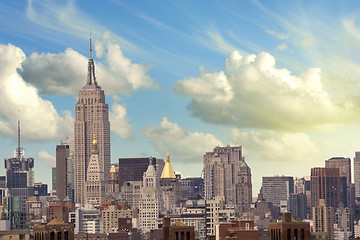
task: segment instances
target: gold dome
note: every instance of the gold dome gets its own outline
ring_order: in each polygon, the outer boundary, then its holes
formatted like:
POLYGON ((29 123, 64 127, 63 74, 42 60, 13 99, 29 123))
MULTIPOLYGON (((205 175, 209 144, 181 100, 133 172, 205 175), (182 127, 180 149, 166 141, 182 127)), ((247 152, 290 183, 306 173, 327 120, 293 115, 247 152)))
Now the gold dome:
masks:
POLYGON ((176 178, 174 171, 171 164, 170 159, 169 152, 167 155, 167 159, 164 166, 161 176, 161 178, 176 178))
POLYGON ((97 141, 95 135, 93 138, 93 145, 97 145, 97 141))

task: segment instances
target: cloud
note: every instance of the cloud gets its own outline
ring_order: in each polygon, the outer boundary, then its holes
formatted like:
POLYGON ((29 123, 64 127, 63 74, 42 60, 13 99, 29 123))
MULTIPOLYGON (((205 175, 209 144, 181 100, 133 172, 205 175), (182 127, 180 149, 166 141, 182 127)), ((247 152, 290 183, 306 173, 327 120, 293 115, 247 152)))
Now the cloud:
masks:
POLYGON ((193 37, 193 39, 194 39, 204 46, 215 51, 225 54, 229 54, 232 51, 236 49, 232 44, 227 41, 215 27, 211 27, 204 35, 202 32, 200 36, 193 37))
POLYGON ((47 152, 45 151, 39 151, 37 154, 36 158, 43 162, 48 164, 49 165, 53 167, 56 166, 56 158, 47 152))
POLYGON ((241 131, 238 129, 233 128, 227 133, 235 144, 243 144, 247 156, 251 155, 260 161, 279 162, 302 162, 307 161, 309 162, 321 159, 321 154, 319 149, 315 142, 310 139, 309 136, 303 133, 285 133, 266 130, 245 132, 241 131))
MULTIPOLYGON (((92 17, 81 10, 83 9, 76 6, 76 1, 64 1, 60 2, 52 1, 41 1, 29 0, 26 11, 26 15, 28 19, 45 29, 49 29, 61 33, 63 33, 83 39, 88 39, 89 33, 89 28, 91 25, 92 36, 99 39, 103 32, 107 31, 108 28, 94 21, 92 17)), ((120 43, 123 48, 134 50, 138 50, 137 47, 122 37, 114 36, 116 43, 120 43)), ((45 35, 43 33, 40 37, 48 38, 52 38, 53 41, 60 41, 55 35, 51 36, 47 30, 45 35)), ((36 37, 39 37, 38 33, 36 37)))
MULTIPOLYGON (((49 53, 32 53, 29 58, 22 62, 22 66, 19 72, 23 79, 30 83, 39 89, 40 93, 44 95, 64 95, 68 94, 76 96, 80 88, 85 85, 87 73, 87 58, 69 47, 64 53, 55 54, 49 53)), ((119 45, 113 43, 109 32, 104 33, 102 41, 98 41, 95 45, 96 53, 100 60, 95 62, 96 75, 99 83, 107 94, 114 95, 122 94, 129 95, 135 91, 145 88, 154 88, 158 87, 154 80, 147 74, 150 67, 135 63, 125 57, 119 45)))
POLYGON ((342 24, 347 32, 352 36, 358 39, 360 39, 360 29, 356 25, 356 21, 359 16, 354 16, 350 18, 346 18, 342 19, 342 24))
POLYGON ((24 81, 18 73, 17 70, 26 59, 24 52, 18 47, 9 44, 7 45, 0 45, 0 83, 1 87, 0 92, 1 97, 0 120, 0 134, 6 137, 12 137, 16 136, 17 124, 17 110, 20 109, 21 127, 21 131, 22 139, 27 140, 59 140, 72 133, 73 129, 73 118, 70 111, 66 111, 59 114, 50 101, 42 99, 38 94, 38 90, 24 81))
POLYGON ((288 46, 285 44, 282 44, 278 45, 275 49, 275 50, 282 51, 288 49, 288 46))
POLYGON ((276 37, 277 38, 283 40, 287 40, 291 37, 289 35, 281 33, 276 33, 275 31, 267 30, 265 32, 276 37))
POLYGON ((197 163, 202 162, 203 158, 203 154, 218 145, 222 145, 221 141, 217 139, 214 135, 200 132, 190 132, 180 127, 177 123, 169 122, 167 118, 163 116, 161 123, 157 126, 152 126, 142 129, 146 137, 149 138, 151 143, 158 152, 164 154, 168 152, 176 159, 189 162, 197 163))
POLYGON ((253 128, 287 130, 293 131, 312 130, 324 130, 348 123, 357 123, 360 119, 358 103, 348 98, 346 102, 339 102, 331 97, 323 86, 320 68, 310 68, 298 76, 292 75, 288 69, 280 69, 275 66, 275 57, 265 52, 255 55, 241 56, 238 51, 232 51, 225 63, 225 71, 207 73, 201 68, 199 76, 177 81, 174 85, 175 90, 182 95, 192 100, 188 108, 194 116, 198 117, 207 122, 212 123, 234 126, 241 128, 253 128))
POLYGON ((111 108, 112 110, 110 113, 111 130, 118 134, 121 138, 126 139, 130 139, 134 138, 134 131, 132 126, 128 123, 127 116, 127 112, 126 107, 120 104, 116 103, 114 103, 111 108))

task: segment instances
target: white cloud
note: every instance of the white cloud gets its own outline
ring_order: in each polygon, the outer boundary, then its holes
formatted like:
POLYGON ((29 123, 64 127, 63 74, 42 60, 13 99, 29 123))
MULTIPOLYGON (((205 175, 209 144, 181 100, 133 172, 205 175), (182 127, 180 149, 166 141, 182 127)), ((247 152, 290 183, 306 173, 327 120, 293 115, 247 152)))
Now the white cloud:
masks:
POLYGON ((319 149, 315 142, 310 139, 309 136, 303 133, 285 133, 265 130, 263 131, 256 131, 244 132, 234 128, 228 132, 229 137, 237 144, 244 146, 247 157, 251 155, 260 161, 281 162, 309 162, 321 159, 321 154, 319 149))
POLYGON ((17 109, 20 109, 21 123, 21 129, 22 139, 29 140, 56 140, 64 138, 73 131, 73 119, 70 111, 66 111, 61 114, 58 113, 50 101, 42 99, 38 94, 38 90, 24 81, 18 74, 17 69, 21 67, 21 63, 26 60, 26 56, 21 49, 10 44, 8 45, 0 45, 0 83, 1 87, 0 92, 1 97, 0 120, 0 134, 7 137, 12 136, 16 136, 17 114, 17 109))
POLYGON ((110 113, 111 130, 118 134, 121 138, 126 139, 132 139, 134 136, 134 132, 133 128, 128 122, 127 115, 127 111, 126 107, 120 104, 116 103, 114 103, 111 108, 112 110, 110 113))
POLYGON ((204 70, 200 71, 200 77, 180 80, 175 83, 175 90, 181 94, 192 99, 189 108, 194 116, 198 117, 207 122, 220 124, 231 125, 242 128, 280 129, 293 131, 308 130, 324 130, 347 123, 354 123, 360 121, 359 106, 350 98, 345 102, 339 102, 331 97, 323 86, 320 68, 312 68, 307 70, 299 76, 292 75, 288 69, 280 69, 275 66, 275 57, 265 52, 255 55, 241 56, 238 51, 233 51, 225 63, 225 71, 216 72, 203 74, 204 70))
POLYGON ((40 160, 42 162, 46 163, 52 167, 56 166, 56 158, 47 152, 45 151, 39 151, 37 154, 36 158, 40 160))
POLYGON ((360 39, 360 30, 358 26, 356 26, 356 21, 359 16, 353 16, 355 17, 347 18, 342 19, 342 23, 346 31, 352 36, 358 39, 360 39))
MULTIPOLYGON (((80 88, 85 85, 87 73, 87 58, 74 50, 69 48, 63 53, 56 54, 46 53, 34 53, 22 63, 22 67, 19 72, 24 79, 39 89, 40 93, 46 95, 59 95, 70 94, 75 96, 80 88)), ((97 56, 101 58, 95 64, 95 72, 99 84, 105 90, 106 94, 114 95, 123 94, 128 95, 140 89, 147 88, 155 88, 158 86, 152 78, 147 73, 150 67, 139 64, 133 62, 129 59, 125 57, 119 45, 113 44, 110 34, 106 32, 102 41, 98 41, 95 45, 96 50, 98 50, 97 56)))
POLYGON ((275 50, 282 51, 288 49, 288 46, 285 44, 282 44, 278 45, 275 49, 275 50))
POLYGON ((266 30, 266 34, 267 33, 274 36, 279 39, 283 40, 287 40, 291 37, 289 35, 281 33, 277 33, 274 31, 270 30, 266 30))
POLYGON ((169 152, 172 157, 173 155, 175 159, 196 163, 202 162, 203 158, 203 154, 218 145, 222 145, 221 141, 217 139, 214 135, 200 132, 190 132, 180 127, 177 123, 169 122, 167 118, 163 116, 161 123, 157 126, 151 126, 143 129, 144 135, 150 139, 151 143, 158 152, 164 154, 169 152))

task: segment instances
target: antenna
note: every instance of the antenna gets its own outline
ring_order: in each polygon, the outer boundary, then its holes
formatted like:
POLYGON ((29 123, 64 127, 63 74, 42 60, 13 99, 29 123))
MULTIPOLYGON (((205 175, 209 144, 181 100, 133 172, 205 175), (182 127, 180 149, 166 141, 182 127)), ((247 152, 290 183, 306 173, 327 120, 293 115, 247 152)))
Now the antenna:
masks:
POLYGON ((20 111, 18 108, 18 147, 16 151, 17 151, 17 157, 20 158, 21 156, 21 140, 20 135, 21 137, 20 132, 20 111))
POLYGON ((90 29, 90 59, 92 59, 92 42, 91 31, 91 27, 90 29))
POLYGON ((20 149, 20 141, 21 143, 20 136, 20 111, 18 108, 18 149, 20 149))

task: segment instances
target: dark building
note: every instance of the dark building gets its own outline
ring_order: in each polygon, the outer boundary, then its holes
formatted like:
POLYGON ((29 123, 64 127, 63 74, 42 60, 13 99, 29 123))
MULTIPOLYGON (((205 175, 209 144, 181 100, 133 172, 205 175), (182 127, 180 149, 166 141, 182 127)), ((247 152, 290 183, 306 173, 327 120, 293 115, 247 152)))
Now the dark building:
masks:
POLYGON ((171 225, 170 224, 171 220, 167 217, 166 216, 163 220, 162 233, 162 237, 161 239, 165 240, 169 239, 186 240, 195 240, 195 235, 194 226, 188 226, 184 224, 181 222, 176 222, 175 224, 171 225))
POLYGON ((62 222, 57 219, 55 219, 50 222, 46 224, 46 223, 35 225, 33 230, 34 234, 34 240, 73 240, 74 238, 74 226, 73 224, 65 223, 62 222))
POLYGON ((229 239, 240 240, 259 240, 259 230, 255 228, 254 221, 252 220, 236 220, 238 221, 233 221, 230 223, 220 223, 219 225, 216 229, 216 236, 220 237, 216 239, 223 240, 229 239))
POLYGON ((132 219, 130 218, 119 218, 118 221, 118 232, 116 233, 109 233, 108 238, 108 240, 141 240, 141 233, 138 232, 136 228, 132 228, 132 219))
POLYGON ((325 168, 337 168, 339 169, 340 191, 340 201, 343 203, 344 207, 349 207, 352 205, 351 204, 348 200, 348 193, 347 189, 351 183, 351 162, 350 158, 338 157, 334 157, 325 161, 325 168))
POLYGON ((69 222, 69 213, 75 211, 75 204, 73 203, 56 202, 52 203, 49 203, 49 205, 46 209, 46 218, 48 222, 52 221, 53 219, 57 219, 60 221, 67 223, 69 222))
POLYGON ((310 223, 301 222, 299 221, 295 221, 292 217, 291 213, 284 213, 281 221, 276 223, 270 223, 269 228, 269 230, 270 240, 278 240, 291 239, 306 240, 310 240, 310 223))
POLYGON ((181 192, 182 200, 199 200, 203 198, 204 198, 204 179, 199 177, 195 178, 189 177, 190 178, 181 179, 179 180, 181 185, 181 192))
POLYGON ((56 148, 56 193, 59 198, 59 199, 64 200, 67 195, 67 162, 70 152, 70 146, 68 145, 57 145, 56 148))
POLYGON ((25 203, 23 197, 19 196, 9 196, 5 199, 7 199, 6 206, 6 211, 3 217, 3 219, 9 220, 10 222, 10 229, 13 230, 27 230, 28 226, 27 225, 27 221, 25 209, 25 203))
POLYGON ((330 206, 336 208, 339 206, 340 200, 340 183, 339 168, 312 168, 311 171, 311 207, 320 206, 320 199, 325 199, 325 205, 330 206))
MULTIPOLYGON (((144 173, 147 169, 149 164, 149 158, 119 158, 119 186, 122 186, 124 181, 142 181, 142 178, 144 173)), ((158 159, 152 158, 154 159, 156 164, 154 166, 156 170, 160 175, 161 173, 164 165, 164 161, 162 159, 158 159)))
POLYGON ((306 219, 307 215, 307 199, 305 194, 301 193, 299 194, 292 194, 289 196, 288 203, 288 208, 292 215, 295 219, 306 219))
POLYGON ((47 184, 39 183, 35 183, 34 186, 34 196, 45 196, 49 195, 48 192, 48 186, 47 184))
POLYGON ((7 205, 7 210, 6 219, 10 220, 10 224, 11 230, 22 230, 27 229, 27 226, 25 210, 26 210, 25 205, 26 200, 29 196, 33 196, 34 184, 34 175, 33 171, 34 163, 34 158, 26 158, 24 149, 20 146, 20 121, 18 121, 18 147, 15 149, 13 158, 5 158, 6 177, 7 181, 5 186, 8 188, 7 205))

